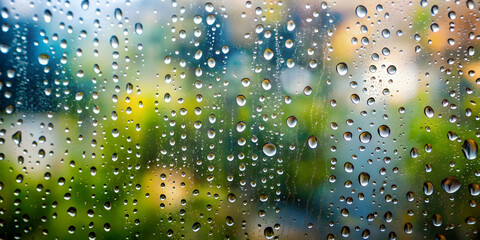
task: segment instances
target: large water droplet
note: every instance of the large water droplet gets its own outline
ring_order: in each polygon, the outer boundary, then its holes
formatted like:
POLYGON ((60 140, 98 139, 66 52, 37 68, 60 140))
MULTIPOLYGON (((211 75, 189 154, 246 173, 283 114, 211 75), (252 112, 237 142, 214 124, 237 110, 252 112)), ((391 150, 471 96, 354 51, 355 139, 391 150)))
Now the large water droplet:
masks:
POLYGON ((198 232, 200 230, 201 226, 202 225, 198 222, 196 222, 192 225, 192 229, 194 232, 198 232))
POLYGON ((432 217, 432 221, 433 225, 437 227, 441 226, 443 221, 442 222, 442 218, 441 215, 437 214, 434 214, 432 217))
POLYGON ((367 10, 365 6, 361 5, 360 5, 356 7, 355 11, 356 15, 360 18, 364 18, 367 14, 367 10))
POLYGON ((372 135, 368 132, 362 132, 359 137, 359 140, 363 143, 367 143, 371 141, 372 135))
POLYGON ((46 23, 50 23, 52 18, 52 14, 50 10, 48 10, 48 9, 44 11, 44 19, 46 23))
POLYGON ((337 64, 336 69, 337 73, 342 76, 347 74, 348 70, 348 68, 346 64, 342 62, 337 64))
POLYGON ((432 183, 428 181, 424 183, 423 188, 425 195, 432 195, 434 190, 434 187, 432 183))
POLYGON ((38 58, 39 63, 42 65, 47 65, 49 62, 50 56, 46 54, 40 54, 38 58))
POLYGON ((296 126, 297 124, 297 118, 294 116, 289 116, 286 121, 288 127, 292 128, 296 126))
POLYGON ((272 239, 274 235, 274 232, 272 227, 267 227, 266 229, 265 227, 264 234, 265 238, 268 239, 272 239))
POLYGON ((478 146, 476 142, 472 139, 466 139, 462 147, 462 150, 464 154, 467 159, 472 160, 476 158, 477 156, 478 150, 478 146))
POLYGON ((383 138, 385 138, 389 136, 390 134, 390 128, 386 125, 381 125, 378 129, 378 134, 383 138))
POLYGON ((20 146, 22 139, 22 132, 20 131, 15 132, 12 136, 12 140, 16 145, 20 146))
POLYGON ((264 54, 264 58, 267 60, 271 60, 273 58, 274 54, 273 50, 269 48, 267 48, 266 50, 265 48, 264 54))
POLYGON ((270 156, 270 157, 275 155, 277 151, 276 146, 274 144, 270 143, 267 143, 263 145, 263 151, 265 155, 270 156))
POLYGON ((318 141, 316 137, 314 136, 310 136, 308 139, 308 144, 310 148, 315 149, 318 145, 318 141))
POLYGON ((143 32, 143 25, 140 23, 136 23, 135 26, 135 32, 137 35, 141 35, 143 32))
POLYGON ((118 48, 119 46, 119 42, 118 38, 114 35, 110 38, 110 45, 114 48, 118 48))
POLYGON ((426 108, 425 106, 424 112, 425 114, 428 118, 432 118, 434 115, 434 111, 432 107, 428 106, 426 108))
POLYGON ((442 180, 441 183, 442 188, 448 193, 452 194, 454 193, 460 188, 461 184, 459 180, 455 177, 453 175, 442 180))
POLYGON ((246 99, 244 95, 239 95, 236 97, 236 101, 239 106, 244 106, 246 103, 246 99))
POLYGON ((365 172, 361 172, 358 177, 358 180, 362 187, 363 186, 367 186, 369 182, 370 178, 370 175, 369 174, 365 172))
POLYGON ((123 14, 120 8, 116 8, 114 12, 114 14, 115 18, 119 21, 121 21, 123 17, 123 14))

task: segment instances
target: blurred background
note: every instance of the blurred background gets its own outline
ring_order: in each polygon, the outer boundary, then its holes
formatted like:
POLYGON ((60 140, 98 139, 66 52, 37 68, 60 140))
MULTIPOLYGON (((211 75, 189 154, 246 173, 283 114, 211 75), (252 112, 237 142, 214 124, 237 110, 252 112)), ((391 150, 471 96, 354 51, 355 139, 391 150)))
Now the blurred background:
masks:
POLYGON ((79 0, 15 1, 1 0, 0 10, 0 239, 409 239, 478 239, 479 209, 476 205, 480 194, 477 140, 479 136, 478 77, 479 62, 477 25, 480 6, 476 1, 187 1, 152 1, 142 0, 108 1, 79 0))

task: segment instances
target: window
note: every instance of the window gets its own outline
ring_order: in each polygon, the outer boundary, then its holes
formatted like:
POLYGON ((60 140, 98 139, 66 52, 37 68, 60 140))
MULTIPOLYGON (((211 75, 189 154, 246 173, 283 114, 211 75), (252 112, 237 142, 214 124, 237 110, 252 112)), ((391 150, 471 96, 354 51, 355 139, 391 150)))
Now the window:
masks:
POLYGON ((479 114, 479 58, 480 34, 477 26, 480 8, 479 1, 346 1, 287 1, 276 0, 254 1, 40 0, 1 0, 0 8, 0 239, 478 239, 480 166, 478 162, 479 114))

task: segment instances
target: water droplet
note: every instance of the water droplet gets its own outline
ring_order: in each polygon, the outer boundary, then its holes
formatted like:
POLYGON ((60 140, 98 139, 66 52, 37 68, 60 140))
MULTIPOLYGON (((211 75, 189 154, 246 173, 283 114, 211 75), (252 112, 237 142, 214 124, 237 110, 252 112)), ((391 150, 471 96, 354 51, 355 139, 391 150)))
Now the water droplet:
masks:
POLYGON ((289 116, 286 121, 288 127, 293 128, 297 125, 297 118, 294 116, 289 116))
POLYGON ((274 144, 270 143, 267 143, 263 145, 263 150, 264 154, 270 157, 275 155, 277 151, 276 146, 274 144))
POLYGON ((465 219, 465 223, 468 223, 466 224, 471 225, 476 224, 476 218, 472 216, 470 216, 465 219))
POLYGON ((371 141, 372 136, 369 132, 365 131, 366 132, 362 132, 359 137, 359 140, 363 143, 367 143, 371 141))
POLYGON ((391 75, 395 74, 397 70, 397 69, 394 65, 390 65, 387 69, 387 73, 391 75))
POLYGON ((52 19, 52 15, 51 11, 47 9, 47 10, 44 11, 44 19, 46 23, 50 23, 52 19))
POLYGON ((262 80, 262 86, 264 90, 270 90, 271 88, 271 83, 269 79, 266 79, 262 80))
POLYGON ((437 227, 441 226, 443 221, 442 222, 442 218, 441 215, 437 214, 434 214, 432 217, 432 221, 433 225, 437 227))
POLYGON ((118 38, 114 35, 110 38, 110 44, 114 49, 115 47, 115 49, 119 47, 119 42, 118 38))
POLYGON ((308 139, 308 144, 310 148, 315 149, 318 145, 318 141, 316 137, 314 136, 310 136, 308 139))
POLYGON ((236 97, 236 101, 239 106, 244 106, 246 103, 246 99, 244 95, 239 95, 236 97))
POLYGON ((369 174, 365 172, 361 172, 358 177, 358 180, 362 187, 363 186, 367 186, 369 182, 370 178, 370 175, 369 174))
POLYGON ((461 186, 461 184, 459 180, 455 177, 453 175, 442 180, 441 183, 442 188, 448 193, 452 194, 456 192, 461 186))
POLYGON ((428 181, 424 183, 423 188, 425 195, 432 195, 434 190, 434 187, 432 183, 428 181))
POLYGON ((431 28, 432 32, 438 32, 439 30, 439 25, 436 23, 434 23, 430 25, 430 30, 431 28))
POLYGON ((336 69, 337 73, 342 76, 346 75, 348 71, 348 68, 346 64, 342 62, 337 64, 336 69))
POLYGON ((83 10, 87 10, 89 7, 89 0, 84 0, 83 2, 82 0, 81 6, 83 10))
POLYGON ((39 63, 42 65, 47 65, 49 62, 50 56, 46 54, 40 54, 38 58, 39 63))
POLYGON ((367 13, 367 11, 366 7, 362 5, 358 5, 355 10, 356 15, 360 18, 362 18, 366 17, 367 13))
POLYGON ((472 139, 466 139, 462 147, 462 152, 463 150, 464 155, 467 159, 472 160, 476 158, 477 156, 478 150, 478 146, 476 142, 472 139))
POLYGON ((20 131, 15 132, 12 136, 12 140, 17 146, 21 146, 20 145, 22 141, 22 132, 20 131))
POLYGON ((120 21, 122 20, 123 14, 120 8, 116 8, 114 11, 114 15, 117 20, 120 21))
POLYGON ((360 103, 360 97, 356 94, 352 94, 350 98, 352 102, 352 103, 356 104, 360 103))
POLYGON ((70 207, 67 211, 67 212, 70 216, 75 217, 77 212, 76 208, 74 207, 70 207))
POLYGON ((381 125, 378 129, 378 134, 383 138, 385 138, 389 136, 390 134, 390 128, 386 125, 381 125))
POLYGON ((140 23, 136 23, 135 26, 135 32, 137 35, 141 35, 143 32, 143 25, 140 23))
POLYGON ((287 23, 287 29, 288 31, 292 31, 294 30, 296 26, 294 21, 293 20, 289 20, 287 23))
POLYGON ((264 234, 265 238, 268 239, 272 239, 274 235, 274 232, 272 227, 267 227, 266 229, 265 227, 264 234))
POLYGON ((344 164, 344 168, 345 172, 350 173, 354 171, 354 165, 352 163, 348 162, 347 162, 344 164))
POLYGON ((202 225, 198 222, 196 222, 192 225, 192 229, 194 232, 198 232, 200 230, 201 226, 202 225))
POLYGON ((263 193, 261 194, 260 194, 259 198, 261 202, 267 202, 269 197, 268 196, 267 194, 263 193))
POLYGON ((469 191, 472 196, 478 196, 480 193, 480 185, 476 183, 472 183, 468 185, 469 191))
POLYGON ((429 118, 432 118, 434 115, 434 111, 432 107, 428 106, 426 106, 424 110, 425 115, 429 118))
POLYGON ((271 60, 273 58, 274 54, 273 50, 269 48, 267 48, 266 50, 265 48, 264 55, 263 53, 265 59, 267 60, 271 60))

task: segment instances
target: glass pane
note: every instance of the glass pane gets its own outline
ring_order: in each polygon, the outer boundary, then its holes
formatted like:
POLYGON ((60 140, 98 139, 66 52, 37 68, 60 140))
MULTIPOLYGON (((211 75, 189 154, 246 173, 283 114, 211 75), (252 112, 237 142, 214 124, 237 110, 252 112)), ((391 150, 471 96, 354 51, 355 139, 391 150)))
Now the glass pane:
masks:
POLYGON ((0 0, 0 239, 376 239, 478 239, 480 168, 478 163, 479 109, 476 105, 480 80, 476 74, 480 69, 478 20, 480 5, 479 1, 225 1, 141 1, 0 0))

